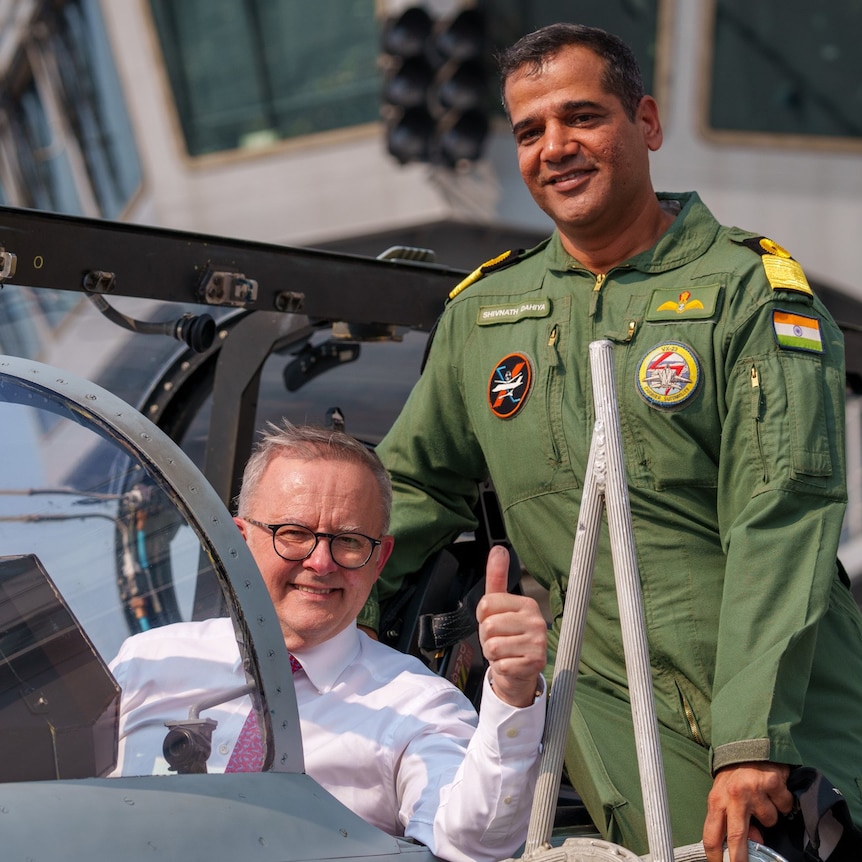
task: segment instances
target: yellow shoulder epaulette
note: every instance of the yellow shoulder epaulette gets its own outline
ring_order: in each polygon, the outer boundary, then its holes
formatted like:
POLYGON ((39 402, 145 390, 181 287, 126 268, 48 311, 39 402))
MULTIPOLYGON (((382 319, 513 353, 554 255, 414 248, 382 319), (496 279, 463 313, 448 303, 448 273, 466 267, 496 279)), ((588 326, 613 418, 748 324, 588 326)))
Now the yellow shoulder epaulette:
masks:
POLYGON ((453 299, 465 289, 477 281, 485 275, 489 273, 506 267, 516 262, 518 258, 522 253, 523 249, 509 250, 484 263, 472 272, 450 291, 448 296, 449 300, 453 299))
POLYGON ((812 297, 813 293, 802 268, 800 264, 792 258, 788 251, 767 237, 753 237, 737 243, 747 247, 761 256, 766 277, 773 291, 782 290, 800 293, 812 297))

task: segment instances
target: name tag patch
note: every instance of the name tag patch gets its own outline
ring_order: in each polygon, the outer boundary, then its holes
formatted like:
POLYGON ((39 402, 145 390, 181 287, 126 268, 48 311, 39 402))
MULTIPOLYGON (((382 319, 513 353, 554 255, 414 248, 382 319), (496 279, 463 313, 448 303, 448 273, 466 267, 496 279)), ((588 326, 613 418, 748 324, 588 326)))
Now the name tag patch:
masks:
POLYGON ((550 313, 550 301, 546 298, 535 299, 503 305, 486 306, 480 307, 477 318, 477 325, 489 325, 501 323, 511 323, 522 319, 547 317, 550 313))

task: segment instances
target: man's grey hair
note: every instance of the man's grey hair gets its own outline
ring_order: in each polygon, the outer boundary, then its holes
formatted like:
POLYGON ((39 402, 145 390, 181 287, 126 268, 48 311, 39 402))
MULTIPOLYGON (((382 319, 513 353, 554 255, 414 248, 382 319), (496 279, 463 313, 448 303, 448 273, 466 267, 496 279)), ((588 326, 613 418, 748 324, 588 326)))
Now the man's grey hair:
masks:
POLYGON ((366 467, 371 473, 379 488, 384 532, 388 531, 391 513, 392 489, 389 474, 376 454, 362 443, 346 433, 311 425, 295 425, 284 419, 281 424, 269 422, 257 442, 244 470, 241 489, 236 501, 236 511, 239 518, 249 515, 260 482, 271 461, 277 457, 285 457, 308 461, 323 460, 350 463, 366 467))
POLYGON ((503 105, 508 117, 508 110, 505 100, 505 85, 510 76, 527 66, 527 74, 538 74, 549 60, 564 48, 571 46, 581 46, 591 50, 605 61, 605 70, 602 77, 602 85, 605 91, 619 99, 629 119, 634 121, 638 107, 644 95, 644 90, 640 68, 632 50, 622 39, 602 29, 574 23, 557 23, 546 26, 524 36, 511 46, 498 54, 496 58, 500 74, 500 83, 503 105))

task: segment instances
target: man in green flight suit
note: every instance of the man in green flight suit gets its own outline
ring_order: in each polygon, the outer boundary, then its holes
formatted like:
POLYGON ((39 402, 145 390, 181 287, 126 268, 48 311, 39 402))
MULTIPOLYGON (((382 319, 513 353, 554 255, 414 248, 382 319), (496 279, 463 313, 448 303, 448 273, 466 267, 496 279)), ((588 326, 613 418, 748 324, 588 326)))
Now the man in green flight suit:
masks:
MULTIPOLYGON (((396 550, 381 582, 382 601, 430 555, 474 523, 477 482, 492 477, 510 538, 526 569, 550 591, 554 643, 559 626, 594 418, 587 345, 598 338, 612 341, 627 476, 675 846, 703 839, 709 862, 719 862, 726 840, 732 862, 747 860, 747 844, 794 806, 785 782, 792 765, 818 767, 844 794, 856 823, 862 820, 862 620, 835 563, 845 503, 843 340, 789 252, 767 238, 720 225, 695 193, 655 194, 649 175, 649 154, 663 143, 657 104, 643 91, 637 63, 625 43, 599 29, 556 24, 521 39, 500 58, 503 93, 523 180, 557 230, 536 249, 489 264, 456 289, 436 328, 426 367, 402 414, 378 449, 394 480, 396 550)), ((566 756, 567 770, 597 826, 611 840, 644 854, 646 838, 610 549, 605 529, 599 548, 566 756)), ((374 627, 377 608, 371 605, 359 620, 374 627)))

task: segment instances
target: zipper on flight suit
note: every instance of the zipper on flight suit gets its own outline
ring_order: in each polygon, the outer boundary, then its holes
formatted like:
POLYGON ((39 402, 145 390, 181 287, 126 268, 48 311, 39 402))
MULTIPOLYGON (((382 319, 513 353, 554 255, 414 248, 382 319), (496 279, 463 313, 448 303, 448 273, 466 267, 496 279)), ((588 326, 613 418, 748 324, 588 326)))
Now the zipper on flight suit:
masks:
POLYGON ((760 384, 760 378, 757 366, 753 363, 750 369, 749 376, 751 391, 751 406, 752 418, 754 421, 754 431, 758 454, 760 461, 762 473, 762 481, 767 481, 766 469, 761 436, 763 396, 760 384))
POLYGON ((547 406, 546 423, 553 462, 557 464, 560 462, 560 450, 555 437, 553 418, 551 414, 552 392, 560 362, 558 347, 559 335, 559 325, 554 323, 549 334, 547 345, 552 355, 552 360, 548 365, 548 370, 545 387, 545 402, 547 406))
POLYGON ((700 731, 696 717, 693 710, 684 694, 678 687, 684 714, 687 723, 692 737, 695 742, 701 745, 705 745, 705 742, 700 731))
POLYGON ((691 738, 697 743, 701 745, 706 745, 702 734, 694 711, 683 691, 678 678, 674 674, 674 684, 676 688, 685 721, 688 727, 691 738))
POLYGON ((597 312, 601 295, 601 289, 607 277, 607 273, 600 273, 596 275, 590 298, 590 317, 594 318, 597 312))

